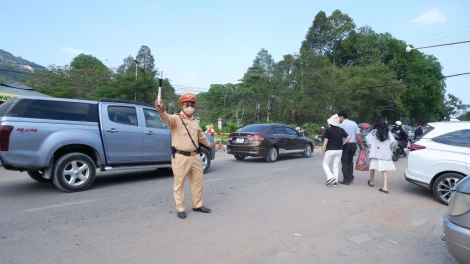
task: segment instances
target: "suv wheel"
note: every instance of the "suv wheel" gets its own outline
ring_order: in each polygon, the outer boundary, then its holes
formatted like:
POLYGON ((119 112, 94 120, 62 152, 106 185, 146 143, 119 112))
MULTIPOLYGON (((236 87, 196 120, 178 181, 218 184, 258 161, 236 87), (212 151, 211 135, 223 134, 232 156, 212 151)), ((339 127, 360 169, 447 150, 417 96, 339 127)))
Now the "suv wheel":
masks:
POLYGON ((208 170, 211 164, 210 152, 205 148, 201 148, 201 160, 203 169, 203 173, 206 173, 208 170))
POLYGON ((449 205, 449 200, 452 192, 452 188, 457 184, 457 182, 464 178, 462 175, 454 173, 447 173, 442 175, 437 178, 433 185, 433 193, 436 199, 440 202, 445 205, 449 205))
POLYGON ((43 175, 42 171, 27 171, 27 173, 29 176, 29 177, 38 182, 42 183, 46 183, 51 181, 50 179, 46 179, 41 176, 43 175))
POLYGON ((279 153, 278 152, 277 148, 274 147, 270 147, 268 151, 268 153, 266 157, 266 161, 269 162, 275 162, 278 158, 279 153))
POLYGON ((307 158, 311 157, 312 153, 312 148, 310 144, 306 144, 305 148, 304 149, 303 157, 307 158))
POLYGON ((70 153, 61 157, 56 161, 56 165, 52 176, 52 180, 55 186, 59 189, 65 192, 76 192, 85 190, 90 187, 94 180, 96 175, 96 169, 94 161, 88 156, 82 153, 70 153))
POLYGON ((245 158, 245 156, 243 155, 234 155, 235 159, 238 160, 244 160, 245 158))

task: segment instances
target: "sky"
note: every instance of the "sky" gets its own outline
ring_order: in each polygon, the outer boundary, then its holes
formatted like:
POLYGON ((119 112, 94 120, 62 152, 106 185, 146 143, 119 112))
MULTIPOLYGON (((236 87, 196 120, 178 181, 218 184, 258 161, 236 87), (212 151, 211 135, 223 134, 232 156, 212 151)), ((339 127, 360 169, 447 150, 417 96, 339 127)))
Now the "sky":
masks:
MULTIPOLYGON (((90 54, 112 67, 118 67, 128 55, 136 56, 140 47, 145 44, 150 48, 155 59, 155 65, 175 87, 177 92, 191 91, 196 92, 206 91, 213 83, 236 83, 245 73, 260 49, 267 49, 276 61, 282 60, 283 55, 297 53, 316 14, 322 10, 329 16, 336 8, 348 14, 358 27, 369 25, 377 33, 389 32, 393 36, 417 47, 470 40, 470 0, 423 0, 367 1, 363 0, 347 1, 320 1, 302 0, 280 1, 252 0, 222 1, 218 0, 194 1, 185 0, 177 1, 144 0, 124 1, 118 0, 44 1, 23 0, 20 5, 18 1, 3 1, 2 6, 2 21, 10 21, 0 28, 0 48, 15 55, 45 66, 69 64, 74 57, 81 53, 90 54)), ((424 53, 436 56, 443 67, 444 75, 470 72, 470 43, 423 49, 424 53)), ((470 104, 470 74, 446 79, 447 92, 456 95, 466 104, 470 104)))

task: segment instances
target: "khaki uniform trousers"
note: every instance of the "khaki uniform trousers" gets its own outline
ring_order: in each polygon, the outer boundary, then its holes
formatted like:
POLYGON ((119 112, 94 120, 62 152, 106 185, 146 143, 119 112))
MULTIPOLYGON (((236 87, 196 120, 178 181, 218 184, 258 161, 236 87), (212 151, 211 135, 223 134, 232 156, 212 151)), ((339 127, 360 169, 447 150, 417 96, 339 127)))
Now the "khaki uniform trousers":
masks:
POLYGON ((186 156, 179 154, 175 154, 175 157, 172 161, 172 166, 174 177, 174 197, 176 205, 176 211, 181 212, 185 211, 184 204, 184 182, 187 176, 189 176, 191 192, 192 196, 192 208, 198 208, 202 206, 203 186, 203 170, 202 165, 201 158, 199 154, 192 156, 186 156))

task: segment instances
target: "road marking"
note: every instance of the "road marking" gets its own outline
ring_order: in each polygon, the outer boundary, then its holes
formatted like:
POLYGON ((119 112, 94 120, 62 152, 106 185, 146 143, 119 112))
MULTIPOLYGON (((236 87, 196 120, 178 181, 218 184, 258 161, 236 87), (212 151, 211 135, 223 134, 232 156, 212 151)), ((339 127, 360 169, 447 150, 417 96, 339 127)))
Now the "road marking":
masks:
POLYGON ((203 182, 210 182, 223 180, 223 178, 218 178, 214 179, 206 180, 203 182))
POLYGON ((38 211, 42 210, 55 208, 67 206, 81 204, 86 203, 93 202, 96 200, 84 200, 82 201, 74 202, 58 204, 54 205, 47 206, 34 208, 28 209, 23 212, 31 212, 38 211))

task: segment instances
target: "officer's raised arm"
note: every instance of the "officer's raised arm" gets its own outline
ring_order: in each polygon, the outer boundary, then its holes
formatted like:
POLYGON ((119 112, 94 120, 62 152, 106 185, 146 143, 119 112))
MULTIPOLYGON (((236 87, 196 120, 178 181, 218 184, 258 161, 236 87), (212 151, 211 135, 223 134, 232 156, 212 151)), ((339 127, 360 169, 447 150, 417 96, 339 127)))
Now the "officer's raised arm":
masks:
POLYGON ((163 101, 161 99, 159 105, 156 99, 155 103, 155 106, 159 113, 160 118, 168 125, 168 127, 172 128, 175 124, 176 117, 165 112, 164 107, 163 101))

